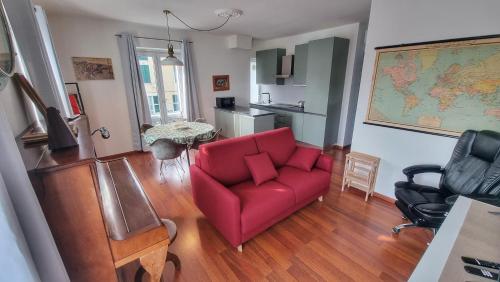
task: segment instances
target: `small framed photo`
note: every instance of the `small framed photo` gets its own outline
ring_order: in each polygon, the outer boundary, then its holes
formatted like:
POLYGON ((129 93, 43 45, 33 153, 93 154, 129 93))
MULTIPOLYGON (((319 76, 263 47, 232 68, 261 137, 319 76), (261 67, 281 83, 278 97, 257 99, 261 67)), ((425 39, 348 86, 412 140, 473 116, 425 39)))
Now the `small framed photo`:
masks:
POLYGON ((213 91, 225 91, 230 90, 230 88, 229 75, 213 75, 213 91))

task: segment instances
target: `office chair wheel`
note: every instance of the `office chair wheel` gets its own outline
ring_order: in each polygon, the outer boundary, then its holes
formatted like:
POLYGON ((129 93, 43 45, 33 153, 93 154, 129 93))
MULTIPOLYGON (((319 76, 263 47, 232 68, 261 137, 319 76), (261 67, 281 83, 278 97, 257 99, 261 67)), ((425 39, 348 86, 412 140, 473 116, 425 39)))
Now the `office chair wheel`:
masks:
POLYGON ((400 228, 396 227, 393 227, 392 230, 393 234, 399 234, 400 232, 400 228))

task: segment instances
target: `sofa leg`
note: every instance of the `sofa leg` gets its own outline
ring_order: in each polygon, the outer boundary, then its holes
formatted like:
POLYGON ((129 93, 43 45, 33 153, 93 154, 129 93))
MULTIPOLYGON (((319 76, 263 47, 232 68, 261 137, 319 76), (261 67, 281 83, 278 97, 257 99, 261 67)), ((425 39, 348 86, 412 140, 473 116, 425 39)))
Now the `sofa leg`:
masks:
POLYGON ((237 246, 238 253, 239 251, 241 253, 243 250, 242 245, 241 245, 237 246))
POLYGON ((319 202, 323 202, 323 196, 320 196, 318 199, 319 202))

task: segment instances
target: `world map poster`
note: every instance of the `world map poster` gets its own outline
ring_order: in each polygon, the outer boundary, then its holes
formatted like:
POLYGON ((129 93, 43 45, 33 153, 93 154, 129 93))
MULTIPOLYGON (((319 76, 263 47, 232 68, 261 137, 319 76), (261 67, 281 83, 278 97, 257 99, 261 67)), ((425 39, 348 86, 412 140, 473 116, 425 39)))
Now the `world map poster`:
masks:
POLYGON ((500 37, 493 38, 474 39, 426 44, 410 45, 400 47, 378 48, 372 85, 372 89, 366 119, 366 123, 393 127, 450 136, 458 136, 467 129, 500 131, 500 37))

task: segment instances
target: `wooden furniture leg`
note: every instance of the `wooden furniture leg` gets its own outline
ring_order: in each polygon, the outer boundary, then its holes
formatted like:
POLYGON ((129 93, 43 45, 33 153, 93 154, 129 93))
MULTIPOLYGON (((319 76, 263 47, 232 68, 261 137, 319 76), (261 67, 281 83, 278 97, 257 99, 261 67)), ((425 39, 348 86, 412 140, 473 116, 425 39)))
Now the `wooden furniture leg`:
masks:
POLYGON ((168 250, 168 246, 166 245, 154 251, 149 253, 144 256, 140 257, 140 264, 148 274, 148 282, 159 282, 161 278, 164 268, 168 250))

